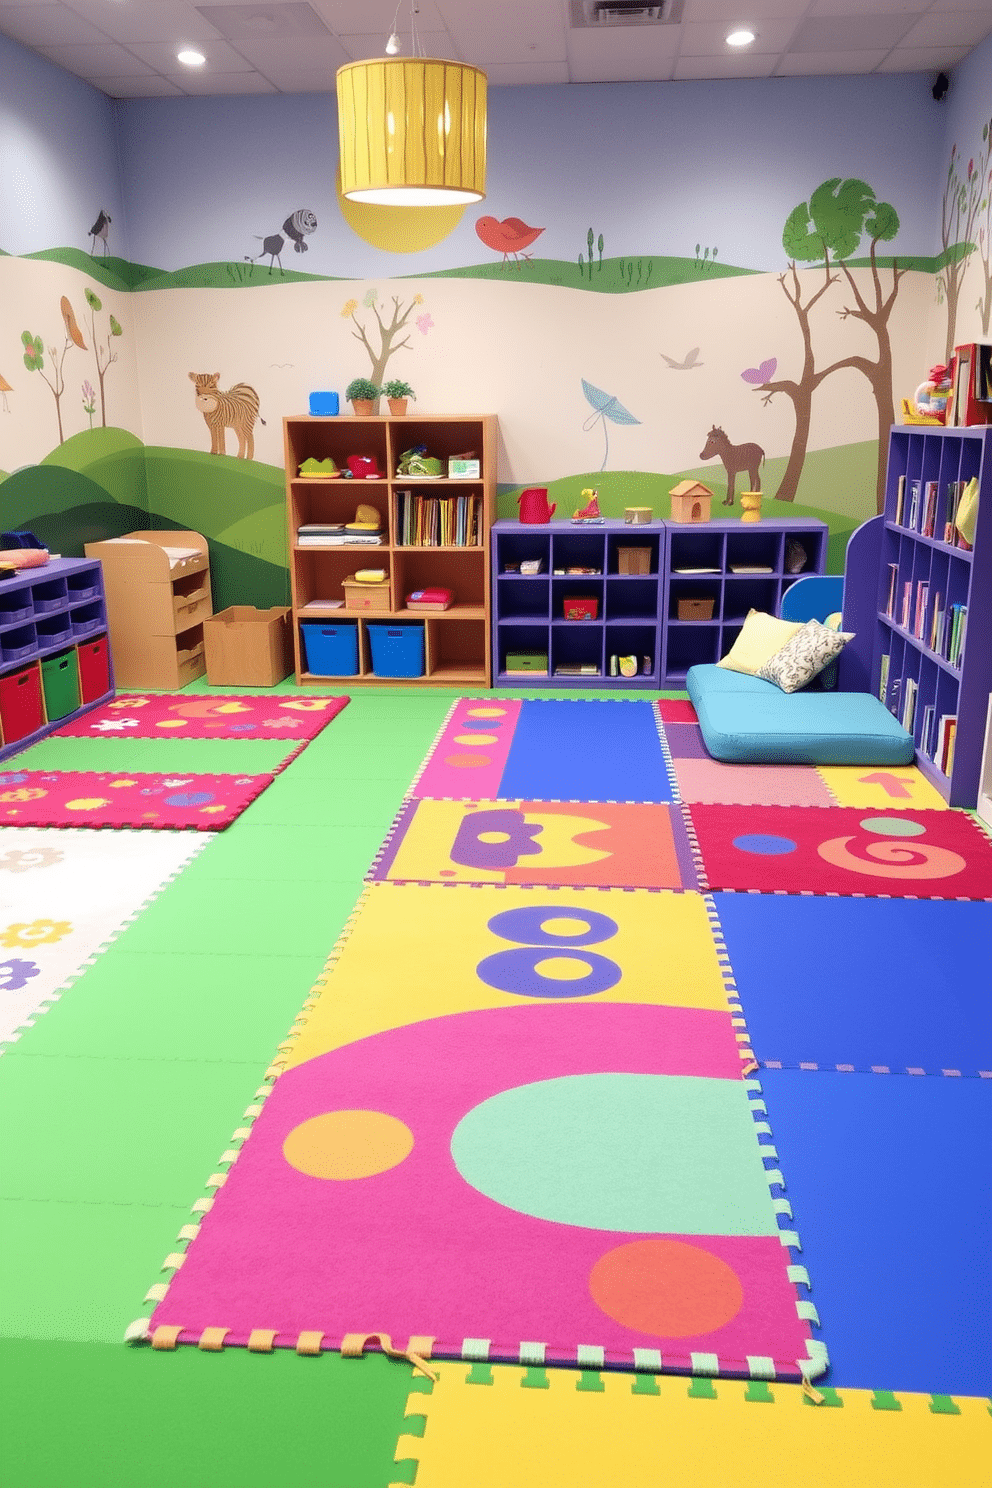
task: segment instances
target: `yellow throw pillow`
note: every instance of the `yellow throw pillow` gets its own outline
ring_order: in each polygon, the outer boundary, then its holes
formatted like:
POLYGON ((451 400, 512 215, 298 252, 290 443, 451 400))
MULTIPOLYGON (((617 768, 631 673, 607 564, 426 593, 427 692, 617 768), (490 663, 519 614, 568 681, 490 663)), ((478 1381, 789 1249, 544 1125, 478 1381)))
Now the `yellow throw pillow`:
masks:
POLYGON ((764 664, 774 655, 802 628, 801 624, 781 620, 766 613, 751 609, 746 617, 742 630, 727 655, 717 662, 719 667, 749 675, 756 675, 764 664))

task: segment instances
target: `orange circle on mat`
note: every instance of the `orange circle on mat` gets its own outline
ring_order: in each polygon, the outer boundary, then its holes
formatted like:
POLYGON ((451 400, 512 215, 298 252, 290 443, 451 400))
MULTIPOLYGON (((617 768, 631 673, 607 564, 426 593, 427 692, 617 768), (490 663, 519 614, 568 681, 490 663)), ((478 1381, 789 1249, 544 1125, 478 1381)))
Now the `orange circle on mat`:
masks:
POLYGON ((309 1176, 331 1180, 349 1180, 370 1177, 399 1165, 409 1154, 414 1144, 413 1134, 404 1122, 384 1112, 368 1110, 340 1110, 320 1114, 301 1123, 289 1132, 283 1143, 283 1155, 291 1166, 309 1176))
POLYGON ((463 734, 455 737, 453 742, 462 746, 480 747, 493 745, 499 742, 497 736, 492 734, 463 734))
POLYGON ((445 757, 444 763, 456 768, 472 768, 485 766, 491 763, 491 759, 488 755, 454 754, 445 757))
POLYGON ((735 1318, 743 1301, 742 1283, 729 1265, 714 1254, 685 1242, 658 1239, 632 1242, 607 1251, 593 1266, 589 1281, 590 1294, 597 1306, 617 1323, 638 1331, 664 1337, 684 1337, 711 1332, 735 1318))

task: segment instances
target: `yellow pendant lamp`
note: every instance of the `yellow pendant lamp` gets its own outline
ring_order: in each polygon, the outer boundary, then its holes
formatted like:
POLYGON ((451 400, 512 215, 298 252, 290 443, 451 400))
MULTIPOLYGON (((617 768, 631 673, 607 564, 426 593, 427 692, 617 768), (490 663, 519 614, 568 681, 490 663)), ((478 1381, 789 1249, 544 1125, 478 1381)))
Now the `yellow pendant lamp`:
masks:
POLYGON ((385 205, 448 206, 482 200, 485 194, 487 76, 474 66, 444 60, 388 57, 360 61, 343 66, 336 74, 342 195, 354 201, 385 205))

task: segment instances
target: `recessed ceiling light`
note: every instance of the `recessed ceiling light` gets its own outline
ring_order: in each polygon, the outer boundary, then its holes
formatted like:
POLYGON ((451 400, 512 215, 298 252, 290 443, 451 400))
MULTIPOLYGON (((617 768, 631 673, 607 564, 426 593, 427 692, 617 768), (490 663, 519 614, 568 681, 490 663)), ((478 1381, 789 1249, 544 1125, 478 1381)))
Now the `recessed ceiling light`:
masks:
POLYGON ((755 33, 749 29, 745 28, 739 28, 727 35, 726 40, 727 45, 734 47, 745 47, 751 45, 756 39, 755 33))
POLYGON ((205 63, 205 56, 200 52, 190 49, 184 49, 177 54, 177 60, 189 67, 199 67, 205 63))

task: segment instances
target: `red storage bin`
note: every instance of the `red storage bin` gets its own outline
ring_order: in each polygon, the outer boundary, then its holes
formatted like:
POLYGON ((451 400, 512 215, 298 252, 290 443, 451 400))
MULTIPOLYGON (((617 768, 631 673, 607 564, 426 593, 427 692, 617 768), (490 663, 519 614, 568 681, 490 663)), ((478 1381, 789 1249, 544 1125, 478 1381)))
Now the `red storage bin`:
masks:
POLYGON ((44 726, 45 720, 42 698, 40 666, 36 663, 0 678, 0 726, 4 745, 8 745, 32 734, 44 726))
POLYGON ((104 635, 94 641, 81 644, 77 646, 81 692, 81 702, 85 704, 95 701, 104 696, 110 688, 108 637, 104 635))

